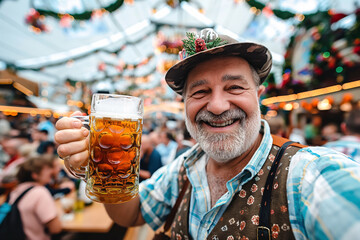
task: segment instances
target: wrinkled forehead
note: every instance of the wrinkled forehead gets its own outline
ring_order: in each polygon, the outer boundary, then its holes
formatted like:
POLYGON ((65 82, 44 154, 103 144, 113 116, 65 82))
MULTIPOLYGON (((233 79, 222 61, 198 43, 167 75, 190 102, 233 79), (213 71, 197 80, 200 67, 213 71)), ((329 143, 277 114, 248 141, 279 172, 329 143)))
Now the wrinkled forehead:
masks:
MULTIPOLYGON (((220 65, 221 67, 215 71, 220 71, 226 69, 230 69, 226 67, 231 65, 231 69, 236 70, 240 70, 238 74, 248 75, 251 77, 246 79, 246 82, 249 78, 252 82, 252 68, 250 64, 244 59, 239 57, 230 56, 226 56, 222 57, 219 57, 207 60, 199 63, 192 68, 189 72, 186 79, 183 91, 186 92, 188 87, 190 86, 189 82, 203 80, 203 76, 209 73, 213 74, 215 68, 220 65)), ((226 72, 223 73, 226 74, 226 72)), ((228 73, 231 74, 231 72, 228 73)))

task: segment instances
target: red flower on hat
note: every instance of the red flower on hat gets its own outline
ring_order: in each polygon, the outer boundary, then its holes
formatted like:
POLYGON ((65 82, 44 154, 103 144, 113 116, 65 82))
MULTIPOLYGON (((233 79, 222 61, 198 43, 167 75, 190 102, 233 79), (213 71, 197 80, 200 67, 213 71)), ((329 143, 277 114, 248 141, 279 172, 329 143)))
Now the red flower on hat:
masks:
POLYGON ((204 40, 204 39, 199 38, 195 40, 195 48, 196 52, 199 52, 203 51, 207 49, 206 44, 204 40))

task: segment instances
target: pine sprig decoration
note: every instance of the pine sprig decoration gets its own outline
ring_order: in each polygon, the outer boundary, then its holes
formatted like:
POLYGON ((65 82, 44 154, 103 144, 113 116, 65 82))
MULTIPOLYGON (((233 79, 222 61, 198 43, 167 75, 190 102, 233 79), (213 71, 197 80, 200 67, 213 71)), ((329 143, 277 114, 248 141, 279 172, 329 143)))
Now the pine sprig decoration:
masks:
POLYGON ((227 42, 226 41, 222 41, 220 38, 216 38, 216 39, 210 42, 208 41, 206 41, 206 47, 209 49, 220 46, 227 44, 227 42))
POLYGON ((188 55, 192 55, 196 53, 195 46, 196 34, 191 32, 187 32, 186 35, 187 39, 184 39, 182 40, 184 49, 185 49, 188 55))
MULTIPOLYGON (((191 32, 187 32, 186 35, 187 38, 182 40, 183 44, 183 47, 188 55, 189 56, 193 55, 197 53, 196 49, 196 45, 195 43, 198 38, 198 37, 195 33, 191 32)), ((227 44, 227 42, 226 41, 222 41, 219 37, 215 38, 217 39, 211 40, 209 36, 207 39, 205 39, 206 48, 209 49, 227 44)))

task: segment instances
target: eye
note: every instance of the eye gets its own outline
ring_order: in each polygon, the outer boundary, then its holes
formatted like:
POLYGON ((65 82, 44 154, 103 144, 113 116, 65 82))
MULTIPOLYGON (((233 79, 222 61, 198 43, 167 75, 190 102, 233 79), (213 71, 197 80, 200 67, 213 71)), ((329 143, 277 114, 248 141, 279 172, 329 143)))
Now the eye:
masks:
POLYGON ((246 90, 243 86, 239 85, 232 85, 228 87, 227 90, 228 91, 231 93, 238 94, 244 92, 246 90))
POLYGON ((191 96, 191 97, 196 98, 200 98, 204 96, 207 92, 207 90, 203 89, 199 90, 198 90, 192 93, 191 96))
POLYGON ((230 91, 232 89, 236 89, 234 90, 239 89, 245 89, 241 86, 237 85, 233 85, 229 87, 230 91))

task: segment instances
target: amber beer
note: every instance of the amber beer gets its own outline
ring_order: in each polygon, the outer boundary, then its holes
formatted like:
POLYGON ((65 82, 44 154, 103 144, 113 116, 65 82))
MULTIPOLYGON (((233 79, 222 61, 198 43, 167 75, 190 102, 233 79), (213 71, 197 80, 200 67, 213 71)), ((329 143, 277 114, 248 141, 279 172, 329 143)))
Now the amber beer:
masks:
POLYGON ((102 202, 113 203, 127 201, 135 197, 138 192, 139 172, 139 163, 140 145, 142 129, 142 119, 137 119, 125 118, 121 119, 112 117, 90 116, 90 159, 87 180, 87 189, 92 189, 86 192, 91 199, 102 202))
POLYGON ((90 126, 90 133, 89 148, 90 160, 78 168, 74 168, 66 162, 68 168, 70 173, 77 177, 85 180, 86 184, 85 194, 91 199, 98 202, 107 203, 119 203, 127 201, 137 196, 138 192, 139 178, 139 160, 143 119, 143 100, 137 97, 111 94, 94 94, 92 98, 90 116, 77 116, 84 124, 90 126))

